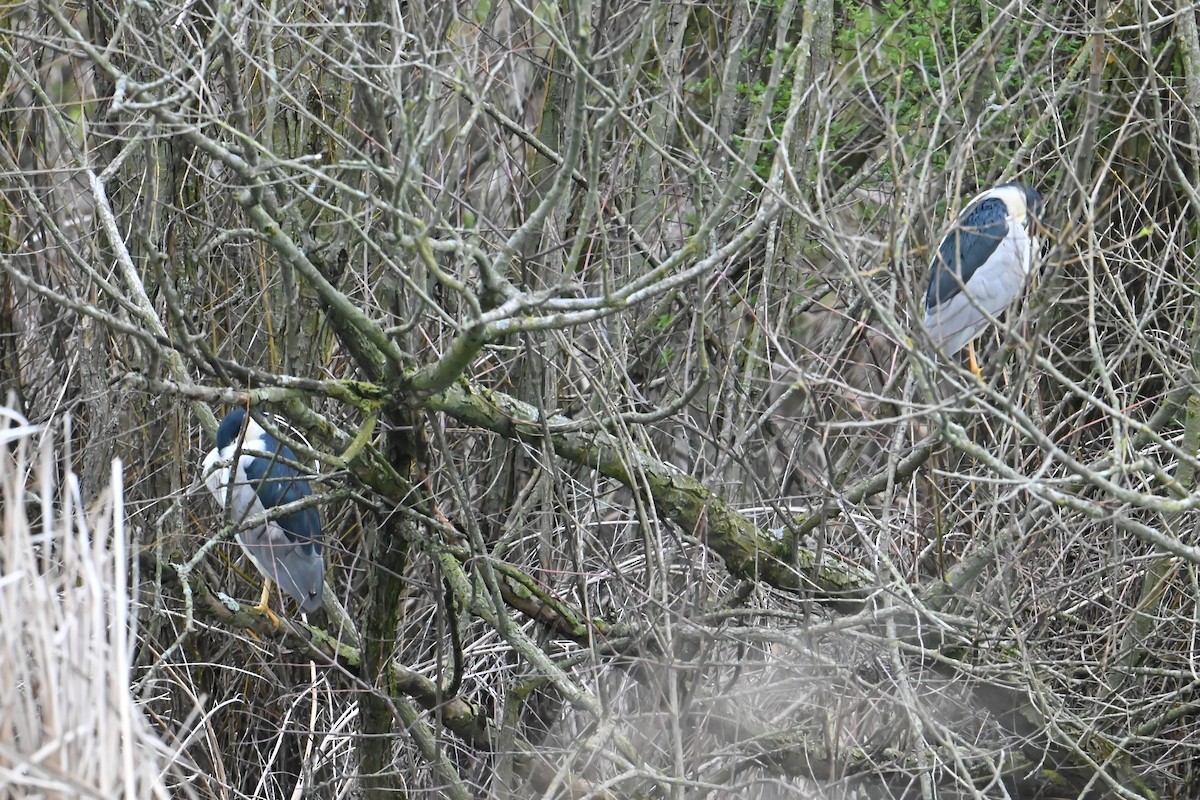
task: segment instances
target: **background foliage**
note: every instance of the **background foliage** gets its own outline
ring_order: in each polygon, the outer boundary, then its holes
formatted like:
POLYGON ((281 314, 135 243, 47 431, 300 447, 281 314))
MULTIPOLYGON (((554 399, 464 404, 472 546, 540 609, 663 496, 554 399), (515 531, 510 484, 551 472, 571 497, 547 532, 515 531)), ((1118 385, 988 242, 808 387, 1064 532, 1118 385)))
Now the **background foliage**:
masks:
MULTIPOLYGON (((130 695, 173 759, 162 790, 199 797, 1088 797, 1196 795, 1197 447, 1200 437, 1195 247, 1200 209, 1200 44, 1194 7, 1137 2, 645 2, 428 4, 314 0, 33 3, 6 6, 0 52, 1 386, 30 421, 68 426, 65 459, 85 501, 101 496, 120 457, 129 544, 137 556, 130 695), (245 400, 319 472, 331 598, 315 616, 274 628, 237 599, 255 597, 258 578, 232 546, 197 471, 222 412, 245 400), (1045 247, 1027 298, 981 346, 986 382, 934 352, 918 325, 931 245, 974 192, 1010 178, 1030 182, 1047 198, 1045 247)), ((35 756, 0 737, 1 780, 20 787, 35 756)), ((27 577, 73 586, 51 558, 27 577)))

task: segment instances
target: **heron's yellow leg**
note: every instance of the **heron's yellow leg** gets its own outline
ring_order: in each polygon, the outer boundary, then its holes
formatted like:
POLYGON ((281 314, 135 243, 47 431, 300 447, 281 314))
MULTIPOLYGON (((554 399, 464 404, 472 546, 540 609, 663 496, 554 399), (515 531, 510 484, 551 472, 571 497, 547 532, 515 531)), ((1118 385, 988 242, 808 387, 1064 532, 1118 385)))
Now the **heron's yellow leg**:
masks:
POLYGON ((253 609, 265 614, 275 627, 280 626, 280 619, 269 609, 269 597, 272 586, 271 579, 264 579, 263 590, 259 603, 253 609))
POLYGON ((978 365, 974 351, 973 342, 968 342, 967 345, 969 361, 969 367, 973 374, 981 381, 983 378, 982 371, 978 365))

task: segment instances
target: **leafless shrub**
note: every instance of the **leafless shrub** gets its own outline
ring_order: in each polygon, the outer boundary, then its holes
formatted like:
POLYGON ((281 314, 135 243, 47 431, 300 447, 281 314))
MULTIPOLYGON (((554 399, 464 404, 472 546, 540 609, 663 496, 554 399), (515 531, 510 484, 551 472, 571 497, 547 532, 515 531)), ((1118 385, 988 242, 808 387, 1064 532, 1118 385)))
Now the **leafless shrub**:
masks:
POLYGON ((0 177, 4 181, 0 377, 36 421, 74 415, 70 450, 84 500, 98 498, 119 455, 140 573, 134 685, 150 723, 175 745, 197 794, 222 797, 549 796, 1057 797, 1194 795, 1197 457, 1196 320, 1200 51, 1194 8, 1137 3, 697 3, 89 3, 43 0, 10 10, 4 28, 0 177), (211 541, 221 525, 195 474, 221 408, 244 401, 287 418, 296 451, 317 467, 333 601, 310 621, 272 628, 240 605, 255 577, 235 548, 211 541), (1047 242, 1028 295, 980 342, 986 383, 934 352, 918 326, 932 243, 976 190, 1019 176, 1047 197, 1047 242))

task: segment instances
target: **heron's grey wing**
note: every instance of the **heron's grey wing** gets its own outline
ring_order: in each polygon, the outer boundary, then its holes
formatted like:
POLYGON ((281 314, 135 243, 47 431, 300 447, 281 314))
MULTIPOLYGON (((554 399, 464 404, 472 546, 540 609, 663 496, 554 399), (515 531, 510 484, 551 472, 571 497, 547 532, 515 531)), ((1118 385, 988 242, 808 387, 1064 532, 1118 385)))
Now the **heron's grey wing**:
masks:
POLYGON ((1013 221, 1009 226, 1010 232, 988 259, 973 272, 969 286, 941 304, 926 310, 925 325, 932 339, 943 347, 948 355, 954 355, 987 326, 988 316, 995 317, 1004 311, 1021 292, 1024 287, 1031 257, 1031 243, 1022 226, 1013 221))
POLYGON ((322 605, 322 592, 324 577, 324 565, 320 550, 297 541, 273 519, 263 525, 238 533, 238 541, 262 573, 272 580, 284 591, 294 598, 305 613, 315 612, 322 605))
MULTIPOLYGON (((245 474, 264 507, 275 508, 305 499, 312 495, 312 490, 304 473, 291 466, 298 461, 291 449, 264 433, 261 444, 268 455, 260 455, 244 462, 245 474)), ((319 513, 316 508, 311 506, 286 513, 278 518, 278 524, 294 541, 305 542, 319 554, 321 548, 322 534, 319 513)))
POLYGON ((994 255, 1003 242, 1010 229, 1007 219, 1007 207, 1002 199, 989 198, 968 209, 955 223, 953 228, 942 241, 931 265, 930 283, 926 294, 925 305, 927 310, 949 302, 973 279, 975 275, 994 255))
POLYGON ((943 348, 949 357, 955 355, 972 339, 976 337, 987 325, 987 319, 965 294, 960 293, 938 307, 926 311, 924 324, 932 340, 943 348))

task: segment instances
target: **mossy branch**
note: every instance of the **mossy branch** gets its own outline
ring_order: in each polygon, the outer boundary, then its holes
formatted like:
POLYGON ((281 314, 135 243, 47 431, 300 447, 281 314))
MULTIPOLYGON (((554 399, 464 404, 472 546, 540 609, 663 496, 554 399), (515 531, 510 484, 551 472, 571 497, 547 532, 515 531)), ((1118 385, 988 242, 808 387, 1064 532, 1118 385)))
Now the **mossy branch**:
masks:
POLYGON ((766 533, 695 478, 602 430, 580 431, 576 422, 563 417, 542 418, 535 407, 503 393, 480 389, 462 379, 428 398, 425 406, 509 438, 538 442, 547 434, 557 455, 621 482, 633 491, 647 492, 660 516, 705 542, 722 557, 730 572, 740 578, 763 581, 783 590, 813 592, 819 599, 841 607, 858 608, 874 584, 874 579, 856 567, 827 555, 820 559, 809 549, 796 548, 793 556, 789 546, 766 533))

